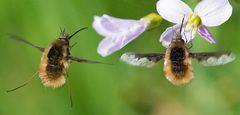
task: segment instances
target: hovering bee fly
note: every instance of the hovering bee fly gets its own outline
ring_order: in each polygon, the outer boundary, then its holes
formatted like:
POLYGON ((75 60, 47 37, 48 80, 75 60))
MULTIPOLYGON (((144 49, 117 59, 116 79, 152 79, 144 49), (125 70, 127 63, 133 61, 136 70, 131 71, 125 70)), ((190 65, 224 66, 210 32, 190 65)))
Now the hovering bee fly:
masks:
MULTIPOLYGON (((52 42, 47 48, 43 48, 35 45, 19 37, 11 35, 10 38, 26 44, 31 46, 37 49, 43 53, 42 56, 38 72, 34 74, 32 78, 38 73, 39 73, 39 76, 44 86, 48 87, 57 88, 65 84, 67 72, 69 64, 71 61, 87 63, 103 63, 101 62, 91 60, 83 59, 76 57, 72 56, 70 53, 70 48, 74 46, 70 46, 69 43, 70 39, 79 32, 85 29, 86 29, 86 27, 80 29, 73 34, 69 36, 66 32, 65 34, 65 30, 62 31, 59 38, 52 42)), ((10 92, 22 87, 26 85, 30 80, 18 87, 7 91, 8 92, 10 92)))
POLYGON ((167 48, 165 53, 145 53, 147 54, 139 53, 131 53, 131 52, 123 54, 120 59, 125 62, 131 65, 145 67, 151 67, 156 64, 156 63, 162 59, 164 59, 164 72, 165 76, 172 84, 177 85, 184 84, 189 82, 192 80, 193 76, 192 59, 196 59, 197 60, 201 63, 206 66, 211 66, 222 65, 230 62, 234 60, 235 59, 235 55, 231 52, 202 52, 198 53, 190 52, 188 47, 184 40, 183 41, 181 33, 182 29, 182 23, 180 30, 181 31, 176 33, 176 34, 173 38, 169 47, 167 48))

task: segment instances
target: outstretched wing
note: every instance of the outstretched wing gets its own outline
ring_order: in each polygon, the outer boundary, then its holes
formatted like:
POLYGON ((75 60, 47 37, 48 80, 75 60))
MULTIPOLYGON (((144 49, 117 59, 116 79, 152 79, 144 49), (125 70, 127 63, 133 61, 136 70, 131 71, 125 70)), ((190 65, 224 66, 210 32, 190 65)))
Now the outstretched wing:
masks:
POLYGON ((125 53, 121 56, 120 60, 121 60, 129 64, 134 66, 147 67, 151 67, 155 65, 158 61, 164 58, 165 54, 163 53, 148 53, 144 54, 138 53, 140 54, 136 53, 128 52, 129 53, 125 53))
POLYGON ((203 52, 199 53, 190 53, 190 57, 191 57, 198 60, 199 62, 205 66, 214 66, 226 64, 233 61, 236 57, 232 52, 203 52))
POLYGON ((75 57, 71 55, 68 56, 68 57, 70 60, 82 63, 94 63, 103 64, 112 65, 112 64, 101 62, 92 60, 77 58, 79 57, 75 57))
POLYGON ((28 41, 25 40, 20 37, 13 35, 9 35, 11 39, 13 39, 20 42, 24 43, 37 49, 42 52, 44 52, 44 48, 37 46, 28 41))

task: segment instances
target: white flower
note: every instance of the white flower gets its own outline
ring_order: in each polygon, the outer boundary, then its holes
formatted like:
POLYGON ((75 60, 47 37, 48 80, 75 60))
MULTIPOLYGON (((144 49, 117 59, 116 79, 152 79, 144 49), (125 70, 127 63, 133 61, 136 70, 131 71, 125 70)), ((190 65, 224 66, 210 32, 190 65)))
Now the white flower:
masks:
POLYGON ((162 19, 159 15, 152 13, 144 17, 139 20, 122 19, 113 17, 106 15, 100 16, 102 17, 96 16, 94 18, 93 27, 96 31, 96 32, 105 37, 100 43, 97 50, 98 53, 103 56, 107 56, 119 50, 132 41, 140 35, 146 30, 150 28, 152 28, 158 26, 162 20, 162 19))
POLYGON ((229 2, 228 0, 203 0, 197 4, 193 12, 189 6, 182 1, 180 0, 159 0, 157 3, 157 10, 160 15, 166 20, 176 24, 174 27, 171 27, 166 30, 161 36, 160 41, 166 48, 170 44, 169 42, 172 38, 169 37, 172 32, 173 31, 168 31, 172 28, 176 31, 180 31, 173 28, 175 28, 179 29, 180 23, 184 16, 186 17, 186 21, 184 23, 184 30, 187 34, 185 40, 190 41, 194 38, 195 34, 195 33, 199 33, 199 35, 200 35, 209 42, 211 43, 215 43, 214 37, 212 35, 208 30, 207 27, 219 26, 220 25, 227 21, 230 17, 232 13, 232 7, 229 2), (190 32, 191 34, 188 33, 190 32))

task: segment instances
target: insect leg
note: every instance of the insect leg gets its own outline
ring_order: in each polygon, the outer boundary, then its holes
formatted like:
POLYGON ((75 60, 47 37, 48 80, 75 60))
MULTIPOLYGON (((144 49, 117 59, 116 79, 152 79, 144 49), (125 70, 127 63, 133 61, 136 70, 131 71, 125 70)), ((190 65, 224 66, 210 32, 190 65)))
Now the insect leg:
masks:
POLYGON ((77 43, 78 42, 76 42, 68 48, 71 50, 77 43))
POLYGON ((188 40, 186 35, 184 31, 183 34, 184 32, 184 37, 187 44, 188 42, 188 40))
POLYGON ((32 81, 35 76, 37 75, 38 71, 36 72, 31 76, 33 77, 30 77, 30 79, 26 81, 21 85, 17 87, 6 91, 8 93, 16 90, 25 86, 32 81))
MULTIPOLYGON (((69 95, 70 103, 71 109, 73 106, 73 102, 71 89, 70 84, 70 80, 67 80, 67 87, 69 95)), ((67 78, 69 79, 68 72, 67 74, 67 78)))
POLYGON ((191 49, 193 46, 193 44, 191 40, 189 45, 188 48, 189 49, 191 49))

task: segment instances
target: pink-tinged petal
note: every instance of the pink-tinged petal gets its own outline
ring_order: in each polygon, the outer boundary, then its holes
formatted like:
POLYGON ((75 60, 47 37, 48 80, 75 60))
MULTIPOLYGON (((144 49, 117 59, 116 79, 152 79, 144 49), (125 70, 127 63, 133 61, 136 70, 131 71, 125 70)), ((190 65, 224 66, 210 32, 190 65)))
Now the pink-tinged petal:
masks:
POLYGON ((165 47, 168 48, 171 43, 172 40, 174 35, 174 31, 176 31, 176 27, 175 29, 174 26, 173 27, 169 27, 162 33, 160 37, 160 42, 163 44, 161 45, 165 47))
POLYGON ((132 28, 136 26, 146 26, 150 23, 149 22, 136 20, 122 19, 113 17, 106 15, 101 16, 103 17, 95 16, 94 18, 93 27, 96 31, 98 33, 103 36, 107 36, 121 33, 127 31, 128 31, 132 28))
POLYGON ((103 17, 95 16, 94 17, 93 27, 97 33, 103 36, 111 35, 112 33, 117 31, 117 29, 113 27, 109 26, 109 27, 105 24, 103 23, 108 23, 109 22, 107 18, 102 16, 103 17))
POLYGON ((179 23, 177 24, 181 23, 182 19, 184 16, 188 16, 188 14, 192 13, 192 11, 190 7, 181 0, 159 0, 156 5, 157 10, 160 15, 161 16, 166 20, 171 22, 174 23, 179 23))
POLYGON ((136 24, 131 27, 128 28, 128 30, 123 31, 119 33, 117 33, 107 36, 103 39, 99 45, 97 50, 100 55, 104 56, 104 57, 109 55, 119 50, 136 38, 146 30, 147 26, 146 24, 136 24))
POLYGON ((198 28, 198 32, 200 36, 201 36, 210 43, 212 44, 217 42, 215 40, 214 38, 207 28, 206 26, 202 25, 202 26, 198 28))
MULTIPOLYGON (((179 32, 180 32, 180 30, 181 24, 177 24, 171 27, 169 27, 161 34, 160 41, 164 47, 168 48, 169 47, 174 36, 176 36, 176 33, 179 32)), ((189 42, 194 38, 194 35, 193 37, 191 31, 187 31, 187 32, 183 29, 181 34, 184 41, 188 43, 189 42)))
POLYGON ((228 0, 203 0, 196 6, 195 11, 200 17, 202 21, 203 25, 210 26, 216 26, 220 25, 228 20, 232 14, 232 7, 229 2, 228 0))
POLYGON ((119 45, 118 47, 117 44, 112 43, 112 38, 111 37, 107 37, 103 39, 98 46, 97 51, 100 55, 104 57, 109 55, 118 49, 119 49, 119 45))

